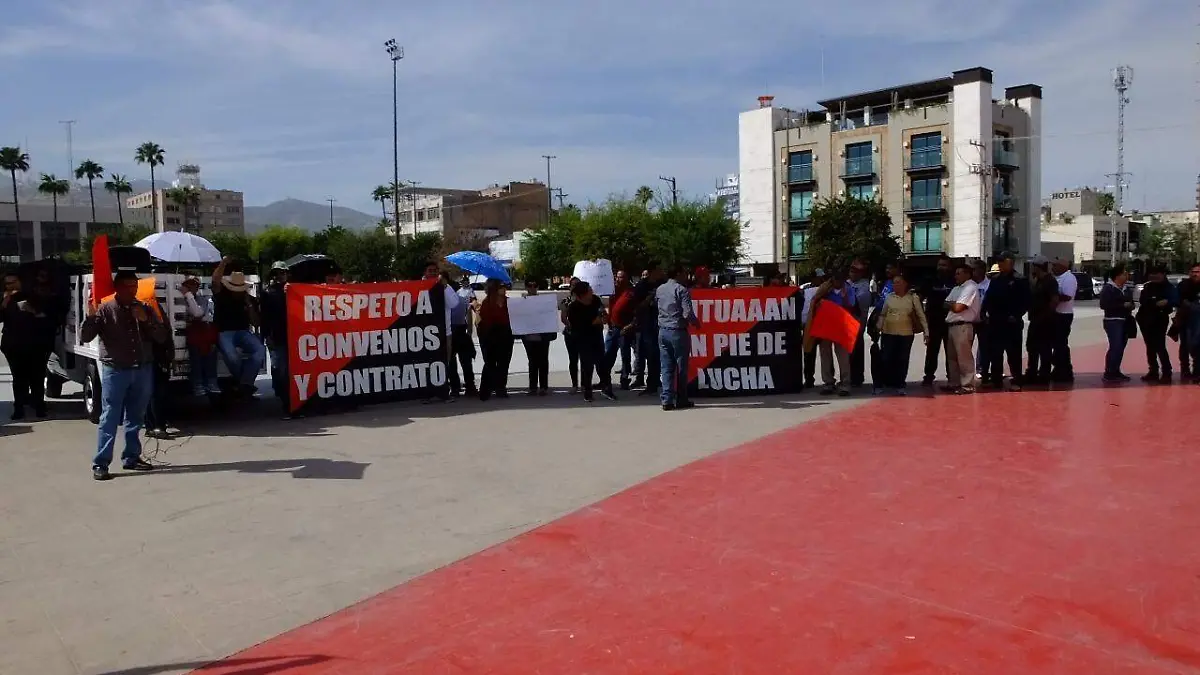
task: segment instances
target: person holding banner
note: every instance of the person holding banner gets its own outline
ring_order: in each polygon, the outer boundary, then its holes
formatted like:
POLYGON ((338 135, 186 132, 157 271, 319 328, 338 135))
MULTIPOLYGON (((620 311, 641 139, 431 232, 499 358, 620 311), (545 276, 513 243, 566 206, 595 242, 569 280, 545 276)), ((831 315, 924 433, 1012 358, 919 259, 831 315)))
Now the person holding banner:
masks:
MULTIPOLYGON (((548 392, 549 358, 550 343, 557 337, 557 333, 536 333, 527 335, 521 335, 521 339, 526 352, 529 369, 528 378, 529 378, 528 395, 533 396, 546 396, 548 392)), ((526 297, 534 297, 538 295, 540 282, 532 277, 525 280, 526 297)))
MULTIPOLYGON (((850 396, 850 351, 841 345, 837 345, 828 340, 818 340, 817 347, 819 353, 823 386, 820 393, 824 395, 832 395, 836 392, 838 396, 850 396), (834 362, 835 358, 837 362, 837 377, 834 376, 834 362)), ((829 281, 818 290, 814 298, 814 309, 820 302, 827 301, 833 302, 854 316, 857 298, 854 287, 846 283, 845 274, 839 270, 833 273, 829 281)))
POLYGON ((691 347, 688 326, 699 326, 699 320, 695 313, 690 293, 686 285, 688 278, 686 270, 677 264, 672 269, 666 282, 657 288, 655 295, 659 333, 661 396, 662 410, 669 411, 694 407, 694 403, 688 399, 688 361, 691 347))
POLYGON ((442 275, 443 283, 455 290, 459 301, 451 312, 451 359, 447 370, 452 396, 457 397, 465 392, 466 396, 475 397, 479 394, 475 384, 473 364, 475 349, 472 337, 472 316, 478 304, 472 289, 469 276, 464 279, 462 284, 455 284, 448 273, 443 270, 442 275), (455 367, 455 359, 461 368, 462 375, 460 380, 459 369, 455 367))
MULTIPOLYGON (((568 370, 572 385, 570 391, 572 395, 577 394, 579 390, 579 357, 577 341, 571 331, 567 312, 572 301, 571 291, 569 290, 567 296, 561 299, 559 303, 560 319, 564 327, 562 332, 564 337, 564 345, 567 351, 568 359, 568 370)), ((571 277, 568 281, 568 289, 572 289, 580 280, 576 277, 571 277)))
POLYGON ((929 325, 920 298, 914 293, 910 293, 910 285, 903 273, 897 272, 892 280, 893 290, 886 300, 879 318, 879 327, 881 342, 882 380, 877 383, 877 389, 884 391, 890 390, 897 395, 905 395, 907 375, 909 368, 912 347, 916 333, 923 333, 925 342, 929 341, 929 325))
POLYGON ((593 291, 591 285, 585 281, 578 281, 572 289, 573 299, 567 310, 568 325, 579 353, 584 400, 589 403, 593 402, 593 372, 598 375, 601 395, 614 402, 616 398, 612 385, 611 367, 607 367, 604 351, 604 327, 608 320, 602 301, 593 291))
POLYGON ((483 359, 483 365, 479 390, 480 401, 487 401, 493 394, 498 398, 508 398, 507 384, 514 340, 507 305, 507 289, 500 280, 490 279, 486 283, 484 299, 479 303, 478 314, 478 333, 483 359))

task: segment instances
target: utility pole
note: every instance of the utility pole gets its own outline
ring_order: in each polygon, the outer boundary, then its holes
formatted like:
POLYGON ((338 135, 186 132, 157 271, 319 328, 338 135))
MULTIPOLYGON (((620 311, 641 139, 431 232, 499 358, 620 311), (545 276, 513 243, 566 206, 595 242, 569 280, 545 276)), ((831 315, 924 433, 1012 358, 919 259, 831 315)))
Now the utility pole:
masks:
POLYGON ((564 193, 563 188, 556 188, 554 191, 554 195, 559 201, 559 208, 561 211, 564 207, 564 200, 569 194, 564 193))
POLYGON ((981 140, 971 140, 970 145, 978 149, 980 153, 980 162, 970 166, 970 173, 980 176, 980 217, 981 221, 980 236, 980 258, 986 260, 991 247, 989 238, 992 233, 994 217, 993 208, 992 190, 995 171, 990 160, 988 149, 989 144, 981 140))
MULTIPOLYGON (((417 224, 416 214, 417 194, 415 191, 417 187, 421 184, 419 181, 410 181, 409 183, 414 190, 411 194, 411 212, 413 232, 413 236, 415 237, 417 233, 417 224)), ((399 228, 398 223, 396 228, 399 228)))
POLYGON ((334 214, 334 205, 337 199, 330 197, 325 200, 329 203, 330 207, 330 215, 329 226, 331 229, 335 227, 334 214))
POLYGON ((400 187, 398 173, 398 62, 404 58, 404 52, 403 47, 399 46, 394 39, 389 39, 384 43, 385 49, 391 61, 393 68, 393 203, 395 249, 398 255, 400 247, 399 198, 400 187))
POLYGON ((672 205, 677 205, 678 203, 677 179, 673 176, 669 177, 660 176, 659 179, 670 185, 670 190, 672 197, 672 205))
POLYGON ((548 224, 553 211, 553 190, 551 180, 551 161, 558 157, 551 155, 545 155, 541 156, 546 160, 546 168, 547 210, 547 222, 548 224))
POLYGON ((68 171, 66 177, 68 181, 72 181, 74 176, 75 167, 73 157, 73 127, 76 123, 76 120, 64 120, 59 123, 65 127, 66 135, 66 143, 68 163, 68 171))
POLYGON ((1133 84, 1133 68, 1121 65, 1112 70, 1113 85, 1118 97, 1117 144, 1117 168, 1115 173, 1105 175, 1114 179, 1113 191, 1113 210, 1109 213, 1111 261, 1115 265, 1118 245, 1115 224, 1115 219, 1123 214, 1123 210, 1125 191, 1128 185, 1127 178, 1130 174, 1125 171, 1124 160, 1125 109, 1130 100, 1126 94, 1133 84))

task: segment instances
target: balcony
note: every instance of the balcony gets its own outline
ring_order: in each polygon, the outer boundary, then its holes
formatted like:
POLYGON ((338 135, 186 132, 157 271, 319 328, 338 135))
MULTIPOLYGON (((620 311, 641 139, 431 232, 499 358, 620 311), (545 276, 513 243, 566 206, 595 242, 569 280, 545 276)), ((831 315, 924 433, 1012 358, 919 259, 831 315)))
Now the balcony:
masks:
POLYGON ((1011 195, 1000 192, 995 192, 993 199, 993 211, 999 213, 1010 213, 1019 211, 1019 203, 1016 196, 1011 195))
POLYGON ((815 182, 815 173, 811 164, 793 165, 788 166, 788 180, 789 184, 802 184, 815 182))
POLYGON ((924 151, 920 150, 915 150, 909 153, 905 154, 905 170, 911 173, 915 172, 932 171, 942 171, 946 168, 940 147, 936 149, 924 151))
POLYGON ((1011 170, 1020 168, 1020 159, 1018 153, 1012 150, 1005 150, 1002 146, 998 145, 994 148, 993 157, 993 163, 996 168, 1001 169, 1011 170))
POLYGON ((942 195, 923 195, 911 196, 905 196, 904 208, 906 213, 935 213, 944 211, 945 207, 942 195))
POLYGON ((842 179, 869 178, 874 177, 877 172, 874 157, 863 157, 859 158, 846 158, 841 175, 842 179))

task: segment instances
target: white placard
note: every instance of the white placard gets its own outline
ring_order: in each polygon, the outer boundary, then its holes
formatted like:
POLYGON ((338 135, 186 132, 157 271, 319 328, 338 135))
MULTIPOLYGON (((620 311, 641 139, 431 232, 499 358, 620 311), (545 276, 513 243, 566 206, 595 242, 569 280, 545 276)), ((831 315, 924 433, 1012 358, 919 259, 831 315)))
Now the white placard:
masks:
POLYGON ((514 335, 528 335, 548 333, 556 333, 562 329, 559 313, 557 295, 549 293, 532 296, 524 296, 520 297, 510 296, 508 300, 508 308, 511 328, 514 335))
POLYGON ((588 283, 596 295, 603 296, 609 296, 615 293, 615 283, 613 270, 610 261, 603 259, 591 261, 586 260, 577 262, 574 268, 573 276, 588 283))

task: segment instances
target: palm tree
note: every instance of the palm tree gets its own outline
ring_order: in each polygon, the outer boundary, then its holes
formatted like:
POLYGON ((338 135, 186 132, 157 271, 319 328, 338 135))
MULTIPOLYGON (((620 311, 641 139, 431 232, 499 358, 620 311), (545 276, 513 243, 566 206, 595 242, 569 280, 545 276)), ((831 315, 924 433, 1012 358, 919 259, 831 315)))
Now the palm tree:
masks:
POLYGON ((122 204, 123 200, 122 195, 132 193, 133 189, 127 177, 115 173, 110 176, 110 180, 106 181, 104 185, 105 190, 115 195, 118 207, 119 221, 123 228, 123 208, 122 204))
POLYGON ((635 196, 635 200, 639 202, 644 208, 654 199, 654 193, 651 187, 644 185, 637 189, 635 196))
POLYGON ((388 220, 387 202, 394 198, 394 188, 390 185, 378 185, 372 192, 372 199, 380 203, 384 220, 388 220))
POLYGON ((67 195, 70 189, 70 182, 66 179, 59 179, 53 174, 48 174, 42 173, 40 177, 40 182, 38 186, 38 192, 51 196, 53 207, 53 220, 57 230, 58 221, 57 204, 59 197, 67 195))
POLYGON ((28 154, 21 151, 20 147, 2 147, 0 151, 0 169, 10 172, 13 195, 13 202, 17 227, 17 258, 21 258, 20 215, 16 175, 18 171, 24 173, 30 169, 28 154))
POLYGON ((140 164, 148 164, 150 168, 153 219, 157 222, 158 214, 156 200, 156 190, 155 167, 160 166, 164 163, 164 156, 165 152, 158 144, 151 142, 145 142, 136 148, 135 157, 135 161, 140 164))
POLYGON ((96 221, 96 217, 94 196, 93 183, 94 179, 101 178, 105 170, 101 165, 89 159, 85 159, 75 170, 74 174, 76 179, 87 179, 89 192, 89 196, 91 207, 91 218, 93 225, 96 221))
MULTIPOLYGON (((192 223, 194 212, 199 207, 200 195, 200 191, 196 188, 188 186, 171 188, 164 191, 164 197, 169 200, 182 207, 184 216, 184 227, 181 229, 186 231, 192 223)), ((199 230, 199 223, 196 222, 194 229, 199 230)))

